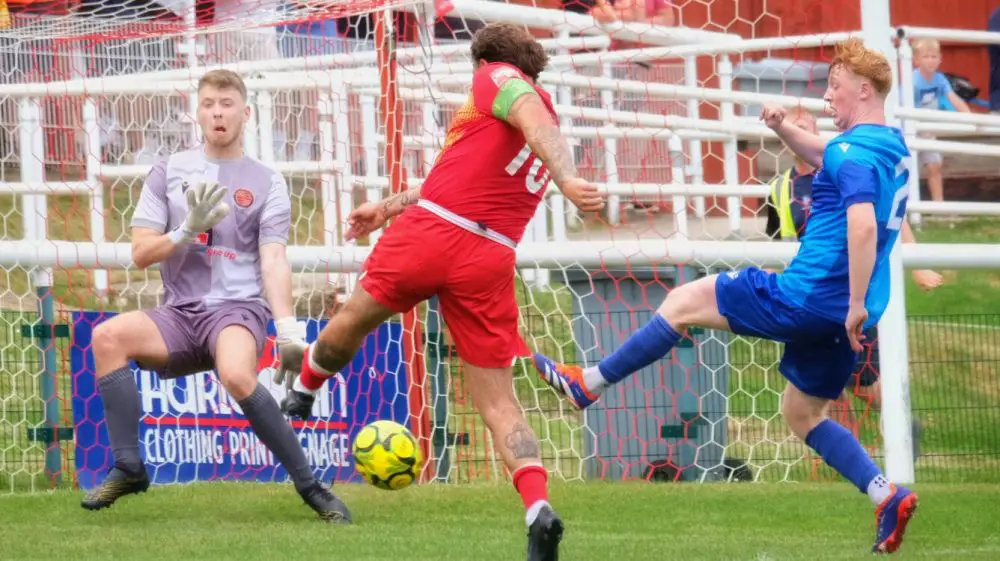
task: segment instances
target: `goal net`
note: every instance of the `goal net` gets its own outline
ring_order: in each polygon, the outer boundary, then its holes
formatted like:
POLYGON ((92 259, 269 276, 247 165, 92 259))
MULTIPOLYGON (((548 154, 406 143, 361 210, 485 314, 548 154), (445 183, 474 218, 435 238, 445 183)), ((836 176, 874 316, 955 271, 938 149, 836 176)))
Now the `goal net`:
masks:
MULTIPOLYGON (((781 267, 793 246, 768 240, 764 204, 771 180, 796 162, 756 119, 763 94, 802 97, 824 132, 833 127, 819 112, 832 45, 852 29, 823 29, 828 35, 789 35, 783 28, 806 29, 804 8, 769 13, 765 4, 686 0, 671 3, 620 0, 612 6, 582 0, 308 1, 288 4, 259 0, 127 3, 103 0, 62 7, 0 1, 0 157, 4 240, 24 240, 21 254, 0 256, 0 489, 4 492, 64 485, 93 486, 111 463, 90 343, 94 326, 114 314, 157 306, 161 291, 158 272, 130 265, 128 225, 146 174, 156 159, 197 144, 200 134, 193 119, 197 78, 208 69, 227 66, 243 74, 252 113, 244 139, 245 153, 270 164, 286 176, 294 205, 290 243, 296 310, 312 338, 354 288, 361 262, 379 235, 354 243, 343 242, 344 219, 353 205, 388 195, 425 178, 471 82, 470 35, 492 20, 527 25, 552 58, 540 82, 551 92, 581 172, 609 193, 609 206, 602 215, 581 215, 552 188, 529 228, 519 255, 518 284, 522 334, 530 347, 567 362, 592 365, 648 319, 669 291, 679 283, 747 264, 781 267)), ((577 413, 541 382, 526 360, 515 363, 515 391, 542 443, 545 464, 556 478, 673 481, 813 480, 833 477, 784 426, 778 399, 785 383, 777 370, 778 344, 694 329, 667 358, 612 389, 596 407, 577 413)), ((487 430, 473 410, 447 328, 433 300, 378 328, 348 369, 324 390, 311 420, 294 423, 312 465, 325 479, 355 480, 350 441, 362 425, 384 417, 407 423, 426 452, 425 480, 459 482, 507 478, 487 430)), ((214 479, 280 481, 286 478, 211 372, 168 382, 136 367, 143 411, 140 448, 156 483, 214 479)), ((848 388, 838 413, 878 455, 879 434, 869 406, 848 388)), ((269 343, 259 366, 261 380, 279 400, 284 390, 271 383, 274 347, 269 343)))

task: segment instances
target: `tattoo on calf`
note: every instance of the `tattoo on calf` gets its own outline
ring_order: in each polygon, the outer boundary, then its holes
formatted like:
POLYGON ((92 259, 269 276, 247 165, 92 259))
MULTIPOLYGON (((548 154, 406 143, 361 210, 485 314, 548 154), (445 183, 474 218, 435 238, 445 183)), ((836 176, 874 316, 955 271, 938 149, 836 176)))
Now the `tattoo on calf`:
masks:
POLYGON ((508 448, 516 459, 540 458, 540 445, 532 430, 521 421, 514 425, 511 431, 505 438, 505 443, 508 448))

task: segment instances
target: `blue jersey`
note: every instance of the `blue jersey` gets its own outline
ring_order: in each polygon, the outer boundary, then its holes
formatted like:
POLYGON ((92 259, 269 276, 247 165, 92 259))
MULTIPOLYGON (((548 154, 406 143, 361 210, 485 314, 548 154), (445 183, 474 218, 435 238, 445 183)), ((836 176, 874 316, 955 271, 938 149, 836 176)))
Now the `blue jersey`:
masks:
POLYGON ((798 254, 778 279, 778 288, 788 300, 818 315, 841 323, 845 321, 849 306, 850 290, 847 233, 847 208, 856 203, 873 203, 877 224, 877 254, 865 301, 865 305, 869 315, 866 326, 877 324, 889 300, 890 290, 889 256, 896 242, 905 216, 908 191, 908 174, 906 163, 909 153, 899 129, 880 125, 860 124, 846 131, 832 140, 825 148, 822 165, 813 182, 811 212, 808 224, 808 235, 803 238, 798 254))

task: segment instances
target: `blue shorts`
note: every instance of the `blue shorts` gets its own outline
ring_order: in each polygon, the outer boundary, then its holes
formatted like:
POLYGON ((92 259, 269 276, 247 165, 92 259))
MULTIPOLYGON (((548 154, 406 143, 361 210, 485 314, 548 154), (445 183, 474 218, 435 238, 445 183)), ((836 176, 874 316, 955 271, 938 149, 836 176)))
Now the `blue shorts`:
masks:
POLYGON ((727 319, 732 331, 739 335, 758 337, 785 343, 784 352, 778 369, 796 388, 809 395, 833 400, 840 396, 854 371, 857 355, 852 349, 844 326, 791 303, 782 294, 777 285, 777 275, 752 268, 720 274, 716 282, 717 305, 721 315, 727 319))

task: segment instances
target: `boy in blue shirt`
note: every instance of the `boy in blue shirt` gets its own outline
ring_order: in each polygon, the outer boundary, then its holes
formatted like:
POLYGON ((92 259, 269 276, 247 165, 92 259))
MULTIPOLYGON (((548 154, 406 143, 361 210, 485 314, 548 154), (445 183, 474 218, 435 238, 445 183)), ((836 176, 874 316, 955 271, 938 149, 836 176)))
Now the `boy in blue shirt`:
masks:
POLYGON ((907 159, 910 155, 900 130, 885 125, 884 103, 892 85, 892 71, 884 55, 866 48, 859 38, 837 44, 825 99, 841 134, 828 143, 785 120, 785 109, 765 106, 761 118, 795 154, 816 167, 808 229, 797 255, 781 275, 752 267, 700 279, 674 288, 651 320, 596 366, 587 368, 557 363, 537 353, 534 364, 546 382, 580 409, 595 403, 606 388, 664 357, 678 343, 687 328, 697 326, 782 342, 786 345, 778 369, 789 381, 782 398, 782 413, 790 429, 830 465, 871 499, 875 507, 877 533, 872 551, 889 554, 900 547, 906 527, 918 505, 915 492, 889 482, 850 431, 828 418, 829 403, 839 397, 850 377, 865 339, 861 331, 877 324, 891 296, 889 258, 904 222, 908 191, 907 159))
MULTIPOLYGON (((914 96, 914 107, 923 109, 969 111, 968 105, 953 90, 947 77, 938 70, 941 63, 941 51, 938 41, 931 39, 919 39, 914 42, 914 59, 917 65, 913 78, 914 96)), ((918 152, 918 157, 928 183, 928 190, 932 201, 943 201, 942 155, 938 152, 918 152)), ((921 137, 931 137, 921 133, 921 137)))

